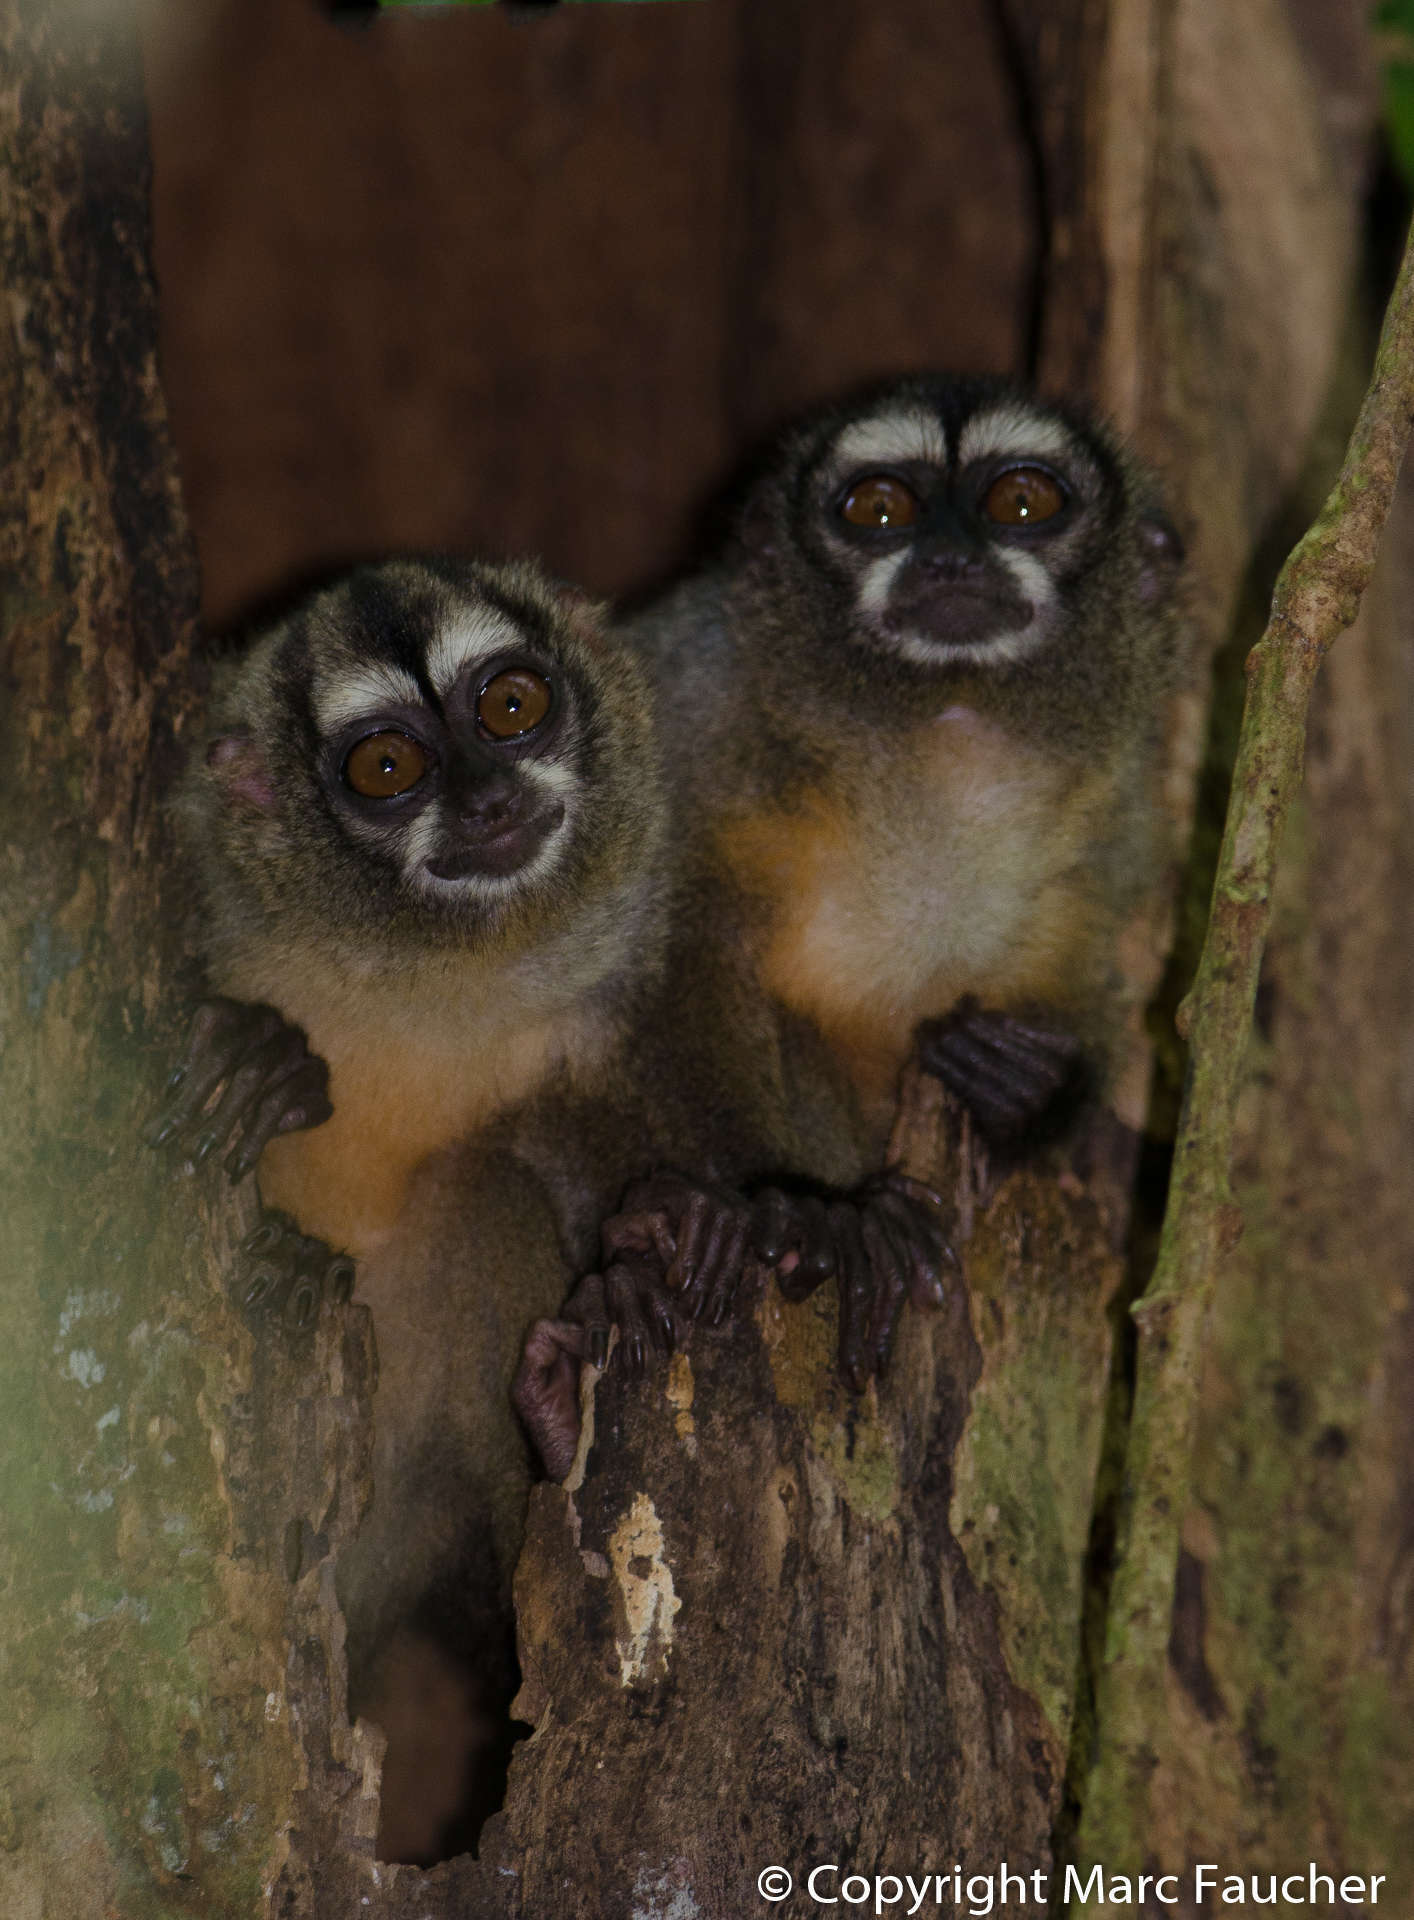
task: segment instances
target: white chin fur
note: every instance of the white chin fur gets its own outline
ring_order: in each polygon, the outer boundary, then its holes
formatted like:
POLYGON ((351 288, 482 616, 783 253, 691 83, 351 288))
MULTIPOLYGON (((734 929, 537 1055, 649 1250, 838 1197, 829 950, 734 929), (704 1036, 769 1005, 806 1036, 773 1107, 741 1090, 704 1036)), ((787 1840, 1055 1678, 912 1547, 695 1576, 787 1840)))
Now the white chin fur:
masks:
POLYGON ((903 659, 926 668, 934 668, 952 663, 993 664, 1014 664, 1036 653, 1045 643, 1045 628, 1034 618, 1025 628, 1004 631, 970 642, 955 642, 938 640, 916 631, 890 631, 879 625, 872 628, 879 645, 903 659))

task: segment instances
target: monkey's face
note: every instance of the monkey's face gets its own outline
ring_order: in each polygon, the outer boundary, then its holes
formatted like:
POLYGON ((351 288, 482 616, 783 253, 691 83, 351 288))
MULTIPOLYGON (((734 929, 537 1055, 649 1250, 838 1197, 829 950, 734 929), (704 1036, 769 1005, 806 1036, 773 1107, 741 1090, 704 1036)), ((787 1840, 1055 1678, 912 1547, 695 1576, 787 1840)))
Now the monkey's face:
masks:
POLYGON ((573 800, 576 779, 561 750, 572 727, 573 693, 550 651, 492 622, 456 623, 443 633, 428 692, 414 697, 414 686, 372 685, 359 676, 334 675, 314 692, 323 738, 318 767, 328 802, 350 837, 397 870, 406 886, 433 897, 486 896, 523 885, 551 869, 573 800))
MULTIPOLYGON (((262 891, 340 897, 344 917, 459 937, 545 902, 627 832, 629 780, 620 764, 641 758, 632 668, 612 658, 596 610, 534 569, 427 560, 360 568, 298 609, 255 657, 240 699, 250 724, 216 739, 207 766, 224 788, 238 859, 263 869, 262 891)), ((640 784, 652 778, 652 763, 640 766, 640 784)))
POLYGON ((1126 497, 1124 473, 1102 435, 1079 421, 998 383, 938 379, 903 382, 869 406, 829 417, 794 442, 794 469, 777 478, 766 504, 774 562, 796 570, 796 591, 810 599, 817 628, 924 669, 964 665, 980 672, 1029 660, 1064 634, 1074 643, 1076 609, 1096 603, 1096 574, 1114 576, 1114 592, 1143 591, 1144 556, 1152 547, 1126 497))

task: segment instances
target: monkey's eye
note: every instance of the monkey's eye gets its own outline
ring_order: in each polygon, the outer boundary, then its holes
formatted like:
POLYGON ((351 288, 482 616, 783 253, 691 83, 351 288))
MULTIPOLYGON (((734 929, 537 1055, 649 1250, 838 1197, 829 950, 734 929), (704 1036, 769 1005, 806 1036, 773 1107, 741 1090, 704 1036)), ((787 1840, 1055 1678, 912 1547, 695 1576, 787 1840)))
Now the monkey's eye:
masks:
POLYGON ((392 730, 371 735, 360 741, 351 749, 344 763, 343 778, 356 794, 369 798, 389 798, 408 792, 422 780, 430 765, 429 755, 414 738, 392 730))
POLYGON ((990 486, 982 498, 981 507, 983 514, 997 524, 1008 526, 1030 526, 1053 518, 1066 503, 1067 496, 1060 483, 1044 469, 1032 466, 1022 466, 1004 472, 990 486))
POLYGON ((895 530, 911 525, 918 519, 920 508, 918 496, 902 480, 882 474, 868 476, 855 482, 839 506, 841 517, 852 525, 872 530, 895 530))
POLYGON ((531 732, 543 722, 551 708, 552 692, 550 684, 539 675, 525 668, 510 668, 495 675, 481 691, 476 704, 477 719, 486 732, 499 741, 513 739, 531 732))

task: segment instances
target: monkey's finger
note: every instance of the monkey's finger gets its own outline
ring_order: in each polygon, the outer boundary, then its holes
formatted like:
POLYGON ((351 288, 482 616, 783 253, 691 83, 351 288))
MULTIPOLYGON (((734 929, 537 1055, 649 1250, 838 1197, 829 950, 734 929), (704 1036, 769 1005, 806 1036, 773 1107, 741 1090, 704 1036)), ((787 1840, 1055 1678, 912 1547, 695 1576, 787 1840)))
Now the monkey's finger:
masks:
POLYGON ((870 1374, 867 1359, 874 1284, 868 1254, 864 1245, 858 1209, 851 1203, 837 1203, 829 1208, 829 1218, 836 1251, 836 1271, 839 1301, 839 1366, 846 1383, 856 1392, 863 1389, 870 1374))
POLYGON ((739 1279, 750 1221, 736 1209, 709 1195, 708 1223, 698 1262, 694 1292, 693 1317, 708 1319, 709 1324, 719 1324, 729 1310, 731 1296, 739 1279))
POLYGON ((643 1374, 656 1347, 652 1330, 640 1309, 636 1279, 629 1267, 619 1265, 608 1269, 602 1278, 608 1314, 619 1330, 619 1346, 626 1368, 633 1374, 643 1374))
MULTIPOLYGON (((334 1112, 327 1092, 328 1068, 322 1059, 308 1058, 267 1091, 249 1112, 239 1118, 237 1140, 224 1163, 229 1178, 234 1182, 252 1172, 269 1140, 291 1131, 312 1128, 326 1122, 334 1112)), ((213 1117, 213 1129, 221 1109, 213 1117)))
POLYGON ((664 1352, 673 1353, 686 1345, 691 1328, 681 1320, 670 1297, 661 1286, 655 1286, 648 1297, 649 1310, 664 1352))
POLYGON ((329 1258, 323 1277, 324 1291, 333 1304, 343 1306, 351 1298, 356 1278, 356 1264, 352 1257, 346 1254, 336 1253, 329 1258))
POLYGON ((1031 1072, 1049 1072, 1058 1080, 1081 1066, 1084 1058, 1083 1048, 1076 1036, 1061 1029, 1039 1025, 1011 1015, 1001 1015, 987 1030, 986 1038, 996 1053, 1010 1058, 1031 1072))
POLYGON ((611 1324, 602 1276, 588 1275, 580 1280, 563 1309, 562 1319, 582 1328, 585 1343, 584 1356, 600 1371, 607 1365, 611 1324))
POLYGON ((682 1296, 684 1307, 694 1319, 700 1306, 698 1270, 710 1236, 714 1215, 714 1210, 709 1195, 697 1189, 687 1196, 677 1228, 675 1253, 666 1276, 667 1283, 682 1296))
POLYGON ((943 1020, 924 1023, 917 1035, 919 1061, 970 1107, 983 1131, 1004 1142, 1082 1092, 1086 1076, 1084 1052, 1078 1039, 1064 1029, 965 1000, 943 1020))
POLYGON ((909 1294, 915 1305, 926 1308, 940 1307, 946 1298, 947 1284, 961 1272, 961 1263, 944 1230, 945 1209, 940 1197, 905 1176, 889 1176, 873 1200, 878 1212, 892 1223, 896 1238, 901 1238, 906 1250, 906 1268, 909 1294))
POLYGON ((169 1076, 163 1092, 168 1096, 145 1130, 143 1138, 148 1146, 161 1147, 182 1138, 201 1116, 209 1099, 251 1047, 263 1044, 285 1024, 276 1009, 266 1006, 250 1006, 220 998, 201 1002, 193 1016, 183 1056, 169 1076))
POLYGON ((1029 1121, 1037 1117, 1045 1103, 1039 1108, 1026 1092, 989 1071, 985 1063, 968 1057, 964 1048, 950 1046, 945 1056, 940 1054, 936 1070, 946 1087, 968 1107, 985 1133, 995 1140, 1005 1141, 1023 1131, 1029 1121))
POLYGON ((898 1316, 907 1293, 910 1258, 907 1239, 877 1200, 865 1206, 861 1213, 861 1234, 870 1266, 873 1294, 869 1322, 867 1347, 862 1357, 871 1373, 882 1378, 887 1364, 898 1316))
POLYGON ((676 1238, 669 1218, 676 1217, 681 1197, 669 1188, 669 1176, 659 1176, 652 1180, 634 1183, 625 1193, 620 1211, 605 1221, 601 1230, 602 1257, 606 1266, 624 1254, 654 1254, 665 1272, 672 1263, 676 1249, 676 1238))
POLYGON ((752 1245, 755 1252, 766 1265, 774 1268, 795 1246, 794 1234, 795 1216, 791 1203, 781 1190, 767 1187, 755 1196, 752 1213, 752 1245))
POLYGON ((623 1277, 634 1289, 638 1311, 646 1326, 653 1349, 658 1354, 668 1355, 685 1344, 691 1326, 678 1311, 678 1296, 670 1291, 663 1276, 655 1264, 645 1260, 630 1260, 620 1264, 623 1277))
POLYGON ((744 1280, 749 1251, 751 1221, 749 1215, 739 1209, 723 1210, 720 1219, 716 1254, 711 1264, 710 1275, 704 1290, 703 1316, 710 1325, 722 1325, 731 1314, 744 1280))
POLYGON ((583 1328, 567 1320, 539 1320, 531 1326, 511 1389, 511 1400, 550 1479, 563 1480, 572 1466, 578 1446, 580 1424, 578 1382, 586 1336, 583 1328))

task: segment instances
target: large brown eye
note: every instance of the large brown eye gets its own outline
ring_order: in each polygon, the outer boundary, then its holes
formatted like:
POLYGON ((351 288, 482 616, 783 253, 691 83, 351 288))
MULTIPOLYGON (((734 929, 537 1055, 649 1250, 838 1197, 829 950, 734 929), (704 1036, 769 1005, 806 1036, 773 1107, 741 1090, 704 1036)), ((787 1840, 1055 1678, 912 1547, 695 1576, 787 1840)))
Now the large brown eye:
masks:
POLYGON ((1059 482, 1042 468, 1023 466, 1005 472, 993 482, 982 499, 982 512, 995 523, 1008 526, 1027 526, 1051 519, 1065 506, 1066 496, 1059 482))
POLYGON ((909 526, 917 520, 920 508, 918 497, 904 482, 887 475, 873 475, 856 482, 844 499, 839 510, 843 518, 852 525, 873 530, 894 530, 909 526))
POLYGON ((496 739, 510 739, 529 733, 544 720, 550 709, 552 695, 549 683, 538 675, 525 668, 512 668, 498 674, 488 682, 478 698, 476 709, 477 717, 482 727, 496 739))
POLYGON ((354 792, 368 798, 388 798, 408 792, 423 778, 430 764, 428 754, 418 742, 409 736, 395 731, 386 731, 369 736, 354 745, 344 764, 344 779, 354 792))

